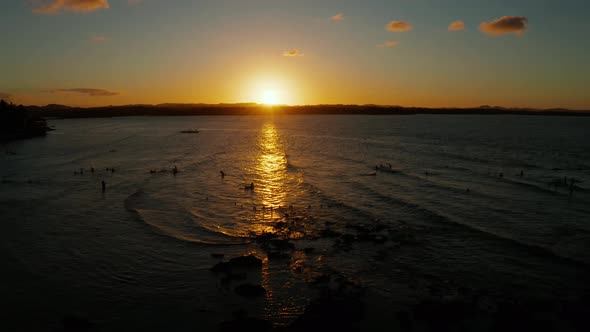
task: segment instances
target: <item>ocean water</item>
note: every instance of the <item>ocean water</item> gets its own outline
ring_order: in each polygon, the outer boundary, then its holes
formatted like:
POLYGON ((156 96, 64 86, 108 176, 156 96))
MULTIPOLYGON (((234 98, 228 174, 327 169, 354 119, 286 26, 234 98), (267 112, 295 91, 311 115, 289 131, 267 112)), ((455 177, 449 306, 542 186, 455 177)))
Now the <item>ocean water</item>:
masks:
POLYGON ((2 268, 1 294, 9 309, 3 312, 3 321, 22 327, 45 330, 58 329, 61 318, 73 315, 86 318, 100 330, 211 330, 240 310, 284 327, 300 316, 317 292, 309 283, 322 274, 337 274, 359 283, 365 290, 367 328, 389 325, 393 313, 416 302, 435 285, 446 297, 467 289, 497 299, 560 301, 588 295, 590 271, 590 117, 422 115, 410 116, 270 116, 146 117, 50 120, 57 130, 42 138, 3 143, 0 158, 0 257, 2 268), (210 254, 225 254, 225 259, 252 253, 264 260, 261 272, 250 277, 267 289, 265 297, 247 300, 233 293, 234 284, 227 284, 208 269, 221 260, 210 254), (270 233, 291 241, 295 247, 286 258, 271 258, 256 240, 270 233), (180 133, 188 129, 199 129, 197 134, 180 133))

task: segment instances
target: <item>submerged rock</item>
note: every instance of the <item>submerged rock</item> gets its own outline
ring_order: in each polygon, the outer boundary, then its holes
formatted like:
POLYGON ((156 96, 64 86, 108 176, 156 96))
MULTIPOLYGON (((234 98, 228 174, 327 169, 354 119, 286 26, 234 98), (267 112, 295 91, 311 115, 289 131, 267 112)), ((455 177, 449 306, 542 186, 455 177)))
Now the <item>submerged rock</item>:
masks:
POLYGON ((341 234, 340 233, 329 228, 323 229, 325 230, 320 231, 320 236, 326 238, 335 238, 341 236, 341 234))
POLYGON ((291 258, 291 254, 289 252, 279 251, 270 251, 266 253, 268 254, 267 255, 269 259, 270 260, 286 260, 291 258))
POLYGON ((264 296, 266 293, 266 289, 260 285, 247 284, 243 284, 235 288, 234 291, 239 295, 245 297, 252 298, 260 296, 264 296))
POLYGON ((312 300, 305 310, 304 314, 297 319, 289 326, 289 330, 302 331, 313 331, 317 330, 336 331, 359 331, 358 323, 364 318, 364 305, 361 299, 364 289, 359 283, 337 273, 333 274, 319 274, 308 284, 321 292, 319 298, 312 300))
POLYGON ((249 255, 245 256, 236 257, 231 259, 227 262, 221 262, 212 267, 210 271, 218 273, 221 272, 230 273, 233 269, 246 268, 258 268, 262 267, 262 260, 257 257, 253 255, 249 255))
POLYGON ((322 297, 313 301, 307 306, 303 315, 293 322, 290 327, 291 330, 314 331, 318 330, 333 331, 357 331, 358 327, 354 326, 363 318, 363 304, 359 299, 348 297, 337 297, 329 296, 327 297, 322 297))
POLYGON ((210 271, 217 273, 223 272, 227 272, 226 273, 230 271, 230 267, 227 262, 222 262, 215 264, 211 269, 210 267, 210 271))
POLYGON ((312 254, 315 250, 315 248, 311 247, 308 247, 304 248, 305 255, 306 254, 312 254))
POLYGON ((229 272, 231 273, 227 273, 226 276, 221 279, 221 283, 224 285, 227 285, 233 281, 243 280, 247 279, 247 274, 245 273, 235 273, 229 272))
POLYGON ((331 279, 332 278, 328 275, 326 274, 322 274, 316 277, 315 277, 311 283, 312 285, 317 284, 322 284, 329 283, 331 279))
POLYGON ((262 267, 262 260, 257 257, 254 255, 249 255, 245 256, 241 256, 233 258, 228 262, 231 266, 240 267, 252 267, 250 268, 262 267))

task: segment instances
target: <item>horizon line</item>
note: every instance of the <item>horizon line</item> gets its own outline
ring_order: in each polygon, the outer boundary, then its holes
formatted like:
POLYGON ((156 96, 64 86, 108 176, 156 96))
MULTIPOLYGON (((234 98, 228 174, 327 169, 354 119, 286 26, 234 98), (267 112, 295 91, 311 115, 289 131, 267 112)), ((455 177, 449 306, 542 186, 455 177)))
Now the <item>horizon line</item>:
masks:
POLYGON ((55 103, 43 105, 22 105, 26 107, 37 107, 41 108, 45 107, 58 106, 70 108, 90 109, 96 108, 143 106, 151 107, 174 106, 242 106, 270 108, 281 107, 316 107, 320 106, 329 107, 341 106, 352 107, 366 107, 389 108, 418 109, 463 109, 467 110, 474 109, 518 110, 543 111, 553 110, 590 112, 590 108, 575 108, 553 107, 542 108, 530 107, 515 107, 495 105, 484 105, 464 107, 454 106, 437 106, 433 107, 421 106, 409 106, 389 104, 376 104, 372 103, 362 104, 323 103, 317 104, 267 104, 255 102, 240 102, 226 103, 222 102, 216 103, 204 103, 200 102, 192 103, 182 103, 167 102, 155 104, 143 103, 119 104, 113 104, 97 106, 74 106, 63 104, 55 103))

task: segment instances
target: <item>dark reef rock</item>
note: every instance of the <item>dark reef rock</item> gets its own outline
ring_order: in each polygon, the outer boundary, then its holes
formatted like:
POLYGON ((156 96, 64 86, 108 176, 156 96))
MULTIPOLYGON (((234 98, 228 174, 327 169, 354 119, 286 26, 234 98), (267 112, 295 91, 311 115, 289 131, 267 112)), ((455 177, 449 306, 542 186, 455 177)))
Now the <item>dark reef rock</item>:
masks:
POLYGON ((363 303, 358 299, 350 297, 328 296, 314 300, 305 308, 305 313, 292 323, 289 330, 314 331, 318 330, 331 331, 359 331, 355 325, 363 318, 363 303))
POLYGON ((358 323, 364 318, 364 307, 361 297, 364 291, 360 284, 356 283, 341 275, 337 274, 321 274, 308 284, 315 288, 319 288, 320 292, 320 296, 312 301, 306 308, 304 314, 297 319, 289 326, 288 330, 293 331, 314 331, 318 330, 333 331, 359 331, 358 323))
POLYGON ((260 285, 247 284, 244 284, 237 286, 234 290, 238 295, 249 298, 253 298, 261 296, 264 296, 266 293, 266 289, 260 285))
POLYGON ((262 267, 262 260, 257 257, 253 255, 248 255, 246 256, 241 256, 230 259, 229 264, 232 266, 246 268, 258 268, 262 267))
POLYGON ((228 273, 235 269, 254 268, 262 268, 262 260, 257 257, 253 255, 249 255, 247 256, 242 256, 233 258, 228 261, 230 262, 221 262, 212 267, 210 271, 218 273, 223 272, 228 273))
POLYGON ((227 272, 226 276, 221 279, 222 286, 223 285, 229 285, 231 282, 236 281, 246 280, 248 276, 247 277, 247 273, 230 273, 232 272, 228 273, 227 272))
POLYGON ((315 249, 316 248, 311 247, 308 247, 304 248, 304 253, 308 255, 314 253, 315 249))

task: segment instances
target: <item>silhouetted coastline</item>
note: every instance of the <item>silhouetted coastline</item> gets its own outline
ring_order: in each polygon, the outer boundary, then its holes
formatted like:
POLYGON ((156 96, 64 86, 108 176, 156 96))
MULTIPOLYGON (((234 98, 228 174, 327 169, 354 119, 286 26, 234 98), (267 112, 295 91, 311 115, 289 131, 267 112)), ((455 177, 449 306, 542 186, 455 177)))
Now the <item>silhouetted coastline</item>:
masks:
POLYGON ((572 116, 590 116, 590 111, 559 109, 550 109, 508 108, 493 106, 482 106, 474 108, 431 108, 392 106, 368 105, 345 105, 341 104, 327 105, 311 105, 289 106, 283 105, 269 106, 252 103, 241 103, 239 104, 169 104, 147 105, 134 105, 91 107, 72 107, 54 104, 43 106, 28 106, 29 110, 40 116, 62 118, 84 118, 130 116, 177 116, 254 115, 274 114, 297 115, 325 114, 338 115, 404 115, 429 114, 496 115, 500 114, 519 115, 572 116))
POLYGON ((17 105, 7 102, 4 100, 0 100, 0 141, 8 140, 28 138, 39 136, 43 136, 52 129, 48 127, 46 121, 42 118, 38 112, 31 111, 22 105, 17 105))

